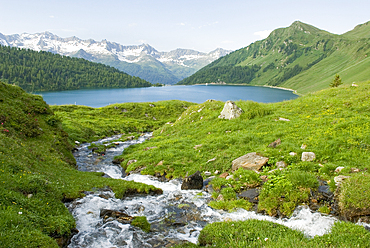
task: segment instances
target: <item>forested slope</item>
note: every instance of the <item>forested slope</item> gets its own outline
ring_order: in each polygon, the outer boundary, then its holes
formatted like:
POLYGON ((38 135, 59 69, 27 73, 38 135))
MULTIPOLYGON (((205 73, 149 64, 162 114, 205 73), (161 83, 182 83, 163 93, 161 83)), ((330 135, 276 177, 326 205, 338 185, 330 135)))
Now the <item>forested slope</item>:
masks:
POLYGON ((97 63, 90 62, 84 59, 69 57, 42 51, 38 52, 30 50, 16 48, 14 47, 0 46, 0 79, 5 82, 19 86, 28 92, 41 91, 52 91, 93 88, 119 88, 148 87, 153 84, 137 77, 133 77, 112 67, 97 63))

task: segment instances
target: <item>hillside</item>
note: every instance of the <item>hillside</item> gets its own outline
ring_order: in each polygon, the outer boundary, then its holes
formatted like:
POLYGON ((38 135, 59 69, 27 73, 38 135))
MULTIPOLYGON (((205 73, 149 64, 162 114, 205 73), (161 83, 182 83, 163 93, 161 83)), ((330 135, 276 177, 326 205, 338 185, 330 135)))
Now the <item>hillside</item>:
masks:
POLYGON ((370 77, 370 73, 368 69, 370 65, 370 40, 368 36, 370 29, 369 23, 357 26, 354 30, 342 35, 335 35, 304 23, 296 21, 291 26, 274 30, 266 39, 253 43, 246 47, 231 53, 215 61, 191 76, 179 82, 178 84, 199 84, 224 82, 230 84, 265 85, 284 87, 293 89, 303 94, 327 88, 333 79, 335 74, 339 74, 345 84, 350 84, 355 81, 367 81, 370 77))
MULTIPOLYGON (((228 120, 218 118, 224 106, 224 102, 210 101, 189 107, 174 123, 165 125, 153 133, 153 138, 143 144, 127 148, 119 158, 126 160, 136 159, 138 161, 129 165, 121 164, 127 172, 140 170, 142 174, 157 175, 164 175, 168 178, 184 177, 199 170, 205 179, 211 176, 217 177, 210 182, 212 195, 215 199, 209 203, 212 208, 230 210, 235 207, 250 209, 273 216, 290 216, 297 205, 309 205, 313 210, 336 215, 355 222, 362 216, 366 222, 370 214, 369 191, 370 180, 369 169, 370 129, 369 100, 370 82, 360 83, 358 87, 342 86, 321 91, 289 101, 269 104, 264 104, 247 101, 235 102, 244 112, 239 118, 228 120), (234 160, 242 156, 253 152, 268 159, 268 163, 257 172, 242 169, 234 170, 232 165, 234 160), (239 197, 239 193, 252 189, 260 191, 257 202, 252 203, 239 197), (329 187, 336 194, 334 199, 316 198, 319 186, 329 187), (314 152, 315 158, 310 161, 301 160, 304 152, 314 152), (344 183, 338 188, 337 176, 344 177, 344 183), (228 179, 218 177, 225 172, 232 177, 228 179), (280 139, 281 143, 274 146, 268 145, 280 139), (144 147, 153 147, 150 151, 144 147), (283 163, 282 168, 277 162, 283 163)), ((208 234, 213 235, 214 229, 208 234)))
POLYGON ((194 105, 194 103, 176 100, 170 101, 149 102, 131 103, 126 103, 114 104, 99 108, 75 105, 50 106, 55 114, 63 122, 63 128, 69 135, 71 141, 89 142, 97 140, 101 138, 114 135, 118 133, 124 133, 129 136, 136 136, 140 133, 153 131, 159 128, 168 122, 173 122, 190 106, 194 105))
POLYGON ((148 87, 153 85, 142 79, 128 75, 112 67, 101 64, 88 61, 84 59, 74 58, 69 57, 42 51, 38 52, 27 49, 20 49, 15 47, 3 46, 0 45, 0 77, 2 81, 19 86, 28 92, 43 91, 51 91, 96 88, 117 88, 148 87))
POLYGON ((0 214, 0 247, 56 247, 65 245, 73 231, 75 227, 75 221, 63 203, 84 196, 84 192, 109 187, 114 191, 117 198, 121 198, 129 192, 146 193, 159 191, 154 187, 138 183, 102 177, 103 173, 82 172, 75 169, 76 163, 71 151, 72 147, 68 141, 68 134, 62 130, 62 123, 40 96, 27 94, 21 88, 0 82, 0 214))
POLYGON ((159 52, 154 48, 147 44, 126 46, 105 40, 99 42, 91 39, 87 40, 82 40, 76 37, 62 38, 49 32, 30 34, 25 33, 12 35, 2 35, 0 32, 0 45, 29 49, 37 51, 47 51, 65 56, 82 58, 94 62, 102 63, 116 68, 130 75, 139 77, 152 83, 169 84, 173 84, 190 75, 215 60, 231 52, 220 48, 208 53, 204 53, 189 49, 178 49, 168 52, 159 52))

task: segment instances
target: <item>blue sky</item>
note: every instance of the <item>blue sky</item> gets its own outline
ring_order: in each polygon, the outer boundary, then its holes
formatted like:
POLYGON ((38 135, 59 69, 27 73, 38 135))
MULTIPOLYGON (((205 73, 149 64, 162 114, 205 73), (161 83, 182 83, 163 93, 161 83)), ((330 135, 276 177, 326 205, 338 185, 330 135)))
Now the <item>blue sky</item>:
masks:
POLYGON ((337 0, 286 0, 278 1, 256 0, 164 0, 107 0, 103 1, 89 0, 64 0, 60 1, 50 0, 0 0, 0 33, 4 34, 35 33, 49 31, 64 38, 72 36, 76 36, 82 39, 93 39, 98 41, 105 39, 125 45, 136 45, 144 43, 148 43, 159 51, 169 51, 178 48, 185 48, 208 52, 220 47, 227 49, 234 50, 244 47, 257 40, 261 39, 272 30, 281 27, 286 27, 297 20, 310 24, 335 34, 340 34, 353 29, 356 25, 370 21, 370 0, 353 0, 349 1, 337 0))

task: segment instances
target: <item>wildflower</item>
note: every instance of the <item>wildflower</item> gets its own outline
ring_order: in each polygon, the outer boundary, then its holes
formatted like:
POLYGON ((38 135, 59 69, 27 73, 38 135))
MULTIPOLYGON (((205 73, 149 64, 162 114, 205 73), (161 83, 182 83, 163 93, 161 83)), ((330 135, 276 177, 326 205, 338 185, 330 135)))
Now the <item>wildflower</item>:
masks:
POLYGON ((23 212, 19 212, 17 213, 21 215, 22 213, 23 212))
POLYGON ((268 241, 268 238, 263 239, 266 241, 268 241))

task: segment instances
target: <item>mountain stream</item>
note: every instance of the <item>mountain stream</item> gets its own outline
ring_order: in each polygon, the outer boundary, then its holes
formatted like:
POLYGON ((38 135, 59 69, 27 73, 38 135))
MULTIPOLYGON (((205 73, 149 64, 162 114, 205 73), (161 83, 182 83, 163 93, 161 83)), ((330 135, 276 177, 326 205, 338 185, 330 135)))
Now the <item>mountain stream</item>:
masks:
POLYGON ((103 172, 110 177, 117 179, 140 182, 154 186, 163 190, 163 195, 130 196, 120 199, 115 198, 113 192, 108 189, 101 189, 94 192, 87 192, 85 197, 66 204, 76 220, 76 228, 80 231, 71 240, 70 248, 95 247, 133 247, 166 247, 186 241, 196 243, 199 234, 206 224, 219 221, 256 219, 272 221, 303 232, 306 236, 311 237, 324 234, 329 231, 336 220, 334 217, 326 216, 310 211, 308 207, 301 206, 297 208, 291 218, 279 219, 240 209, 230 213, 226 211, 212 209, 207 205, 211 198, 210 194, 201 190, 181 190, 181 180, 177 179, 166 182, 160 182, 157 178, 147 175, 133 174, 126 176, 121 167, 112 163, 114 156, 120 155, 124 149, 131 145, 142 143, 152 135, 148 133, 135 140, 117 142, 119 135, 93 142, 97 144, 110 143, 116 143, 116 147, 108 149, 103 157, 93 153, 88 143, 83 144, 78 147, 78 151, 74 153, 79 170, 103 172), (122 211, 131 216, 146 216, 151 226, 151 231, 147 233, 136 227, 113 220, 106 222, 99 216, 102 209, 122 211))

